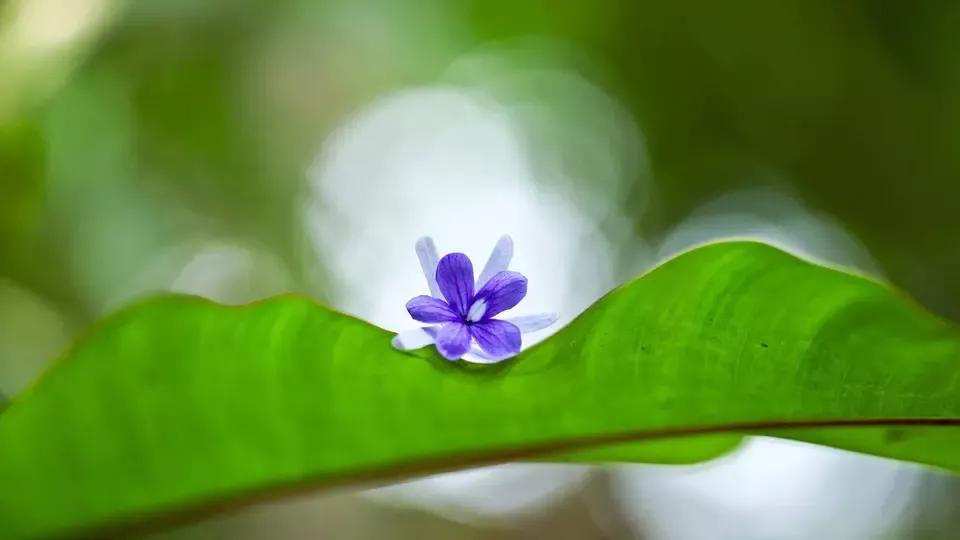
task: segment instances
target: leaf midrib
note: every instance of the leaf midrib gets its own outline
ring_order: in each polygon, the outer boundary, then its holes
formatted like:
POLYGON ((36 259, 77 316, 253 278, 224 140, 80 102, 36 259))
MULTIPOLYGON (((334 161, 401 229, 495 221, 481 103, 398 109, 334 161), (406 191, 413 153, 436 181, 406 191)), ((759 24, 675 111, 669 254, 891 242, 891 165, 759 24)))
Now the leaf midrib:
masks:
POLYGON ((649 429, 582 437, 574 437, 515 448, 503 448, 420 459, 404 463, 394 463, 382 468, 371 468, 291 481, 282 480, 273 485, 227 495, 214 495, 203 501, 186 501, 182 504, 147 514, 138 514, 119 519, 108 525, 77 531, 64 531, 63 537, 125 537, 158 532, 216 515, 240 510, 253 505, 302 494, 354 486, 371 487, 422 476, 511 462, 532 460, 541 457, 612 445, 721 434, 752 435, 773 435, 780 431, 793 431, 847 428, 881 428, 960 427, 960 417, 929 417, 925 418, 870 418, 848 419, 767 420, 649 429))

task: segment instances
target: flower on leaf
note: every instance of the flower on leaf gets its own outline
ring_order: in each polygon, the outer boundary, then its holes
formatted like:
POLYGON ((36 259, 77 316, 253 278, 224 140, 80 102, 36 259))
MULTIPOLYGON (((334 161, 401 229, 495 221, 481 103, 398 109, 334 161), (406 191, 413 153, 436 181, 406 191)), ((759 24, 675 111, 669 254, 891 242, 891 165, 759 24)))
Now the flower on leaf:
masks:
POLYGON ((472 261, 463 253, 451 253, 438 260, 437 250, 431 238, 425 237, 417 241, 416 250, 431 294, 416 296, 405 305, 414 320, 433 325, 398 334, 392 341, 397 349, 408 350, 434 344, 442 356, 449 360, 463 359, 479 363, 494 363, 513 356, 520 351, 522 343, 521 334, 545 328, 557 320, 556 314, 549 313, 501 319, 495 317, 517 305, 527 294, 527 279, 519 273, 507 270, 513 253, 512 238, 504 235, 497 243, 487 263, 475 281, 472 261))

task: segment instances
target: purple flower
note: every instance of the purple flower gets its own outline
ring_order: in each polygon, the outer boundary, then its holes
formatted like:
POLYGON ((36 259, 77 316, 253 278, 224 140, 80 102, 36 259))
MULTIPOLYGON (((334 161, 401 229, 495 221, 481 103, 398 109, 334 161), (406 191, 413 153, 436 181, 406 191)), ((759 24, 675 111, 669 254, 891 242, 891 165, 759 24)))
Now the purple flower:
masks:
POLYGON ((430 237, 421 238, 416 245, 416 251, 425 275, 431 295, 421 295, 410 300, 405 307, 416 321, 436 325, 398 334, 392 342, 396 348, 404 350, 419 348, 434 343, 442 356, 449 360, 465 359, 473 362, 494 363, 518 354, 521 347, 521 334, 545 328, 557 320, 556 314, 543 314, 504 319, 494 317, 516 306, 527 293, 527 279, 521 274, 506 270, 514 252, 510 236, 503 236, 497 243, 487 263, 475 282, 473 265, 468 257, 461 253, 451 253, 438 260, 437 251, 430 237))

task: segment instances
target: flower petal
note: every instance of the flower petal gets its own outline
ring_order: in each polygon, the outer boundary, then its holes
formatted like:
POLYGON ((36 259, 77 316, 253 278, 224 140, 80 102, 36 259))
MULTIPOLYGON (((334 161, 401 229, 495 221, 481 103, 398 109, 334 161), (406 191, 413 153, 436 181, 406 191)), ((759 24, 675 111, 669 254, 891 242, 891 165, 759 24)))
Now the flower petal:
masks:
POLYGON ((400 332, 392 338, 391 343, 393 347, 399 350, 413 350, 422 348, 435 343, 436 328, 430 327, 428 328, 418 328, 406 330, 400 332))
POLYGON ((442 326, 436 336, 436 347, 440 354, 449 360, 456 360, 463 356, 469 350, 471 336, 470 329, 464 324, 457 322, 452 322, 442 326))
POLYGON ((442 298, 436 278, 436 273, 438 262, 438 255, 436 247, 431 237, 425 236, 417 240, 415 247, 416 252, 429 288, 431 295, 436 298, 442 298))
POLYGON ((495 275, 499 272, 507 270, 513 255, 513 243, 512 238, 508 235, 504 235, 497 242, 476 283, 476 289, 480 289, 495 275))
POLYGON ((501 320, 487 320, 470 326, 470 332, 482 350, 492 357, 500 359, 519 353, 521 345, 521 332, 514 324, 501 320))
POLYGON ((437 299, 430 296, 421 295, 412 299, 405 305, 411 317, 418 321, 428 323, 436 323, 454 321, 460 320, 458 314, 452 310, 448 304, 442 300, 437 299))
POLYGON ((465 316, 473 298, 474 292, 474 280, 472 263, 468 257, 461 253, 451 253, 443 257, 439 262, 436 273, 436 277, 440 290, 452 309, 461 316, 465 316))
POLYGON ((537 331, 547 327, 551 325, 558 320, 559 316, 555 313, 541 313, 530 315, 507 318, 503 319, 515 325, 520 329, 521 333, 527 333, 537 331))
POLYGON ((485 302, 484 319, 490 319, 498 314, 515 306, 523 299, 527 291, 527 279, 522 275, 516 272, 502 271, 493 276, 475 296, 474 302, 485 302))
POLYGON ((469 363, 480 364, 495 364, 513 356, 514 355, 500 356, 492 356, 476 346, 471 346, 469 353, 461 359, 469 363))

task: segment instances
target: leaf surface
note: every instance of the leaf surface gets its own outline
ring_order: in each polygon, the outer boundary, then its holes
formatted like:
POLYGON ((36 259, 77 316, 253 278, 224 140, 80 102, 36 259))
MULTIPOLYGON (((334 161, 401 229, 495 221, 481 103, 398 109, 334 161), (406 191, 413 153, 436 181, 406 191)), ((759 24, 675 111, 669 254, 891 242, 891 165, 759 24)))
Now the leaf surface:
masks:
POLYGON ((4 538, 128 532, 286 492, 358 481, 376 481, 508 460, 539 459, 686 462, 720 455, 746 433, 770 434, 960 470, 960 331, 882 285, 855 275, 809 263, 769 246, 748 241, 707 245, 686 253, 610 293, 547 341, 500 365, 477 367, 443 361, 431 348, 405 354, 390 348, 391 333, 298 297, 280 297, 237 309, 190 297, 162 297, 130 307, 100 323, 0 416, 0 518, 4 538))

